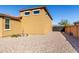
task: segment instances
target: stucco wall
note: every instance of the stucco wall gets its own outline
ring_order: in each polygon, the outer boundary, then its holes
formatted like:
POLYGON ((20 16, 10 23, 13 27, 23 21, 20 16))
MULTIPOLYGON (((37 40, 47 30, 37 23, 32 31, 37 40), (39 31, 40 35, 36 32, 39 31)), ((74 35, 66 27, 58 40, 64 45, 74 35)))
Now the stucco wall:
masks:
POLYGON ((20 21, 15 21, 17 20, 10 19, 10 30, 5 30, 5 18, 0 18, 0 36, 8 36, 16 34, 24 34, 22 33, 27 34, 31 34, 29 35, 34 34, 32 35, 36 34, 40 35, 38 34, 46 34, 52 31, 52 26, 51 19, 47 14, 46 16, 47 12, 43 9, 39 9, 41 13, 38 15, 33 14, 32 11, 33 10, 29 10, 31 14, 29 15, 31 16, 25 16, 24 14, 25 10, 24 12, 20 12, 20 16, 22 16, 22 20, 21 18, 20 21))
POLYGON ((21 34, 21 25, 20 21, 15 21, 17 20, 10 19, 10 30, 5 30, 5 19, 3 19, 2 24, 2 36, 8 36, 16 34, 21 34))
POLYGON ((0 38, 2 35, 2 18, 0 18, 0 38))
POLYGON ((32 12, 32 10, 28 10, 30 11, 30 15, 29 16, 25 16, 24 14, 25 10, 24 12, 20 12, 20 16, 22 16, 22 21, 21 19, 22 25, 22 32, 26 34, 46 34, 51 31, 52 31, 52 25, 51 20, 49 16, 46 16, 46 11, 43 9, 38 9, 42 12, 38 15, 34 15, 32 12))

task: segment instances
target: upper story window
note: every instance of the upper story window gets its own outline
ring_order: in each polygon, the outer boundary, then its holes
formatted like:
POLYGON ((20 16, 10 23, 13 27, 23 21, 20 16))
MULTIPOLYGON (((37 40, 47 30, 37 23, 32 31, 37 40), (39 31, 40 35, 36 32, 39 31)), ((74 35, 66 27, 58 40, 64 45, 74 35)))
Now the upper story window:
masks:
POLYGON ((44 14, 47 16, 48 16, 48 13, 44 14))
POLYGON ((40 14, 40 10, 33 10, 33 14, 40 14))
POLYGON ((29 16, 30 14, 29 10, 28 12, 27 10, 25 13, 26 16, 29 16))
POLYGON ((10 18, 7 17, 5 20, 5 29, 10 29, 10 18))

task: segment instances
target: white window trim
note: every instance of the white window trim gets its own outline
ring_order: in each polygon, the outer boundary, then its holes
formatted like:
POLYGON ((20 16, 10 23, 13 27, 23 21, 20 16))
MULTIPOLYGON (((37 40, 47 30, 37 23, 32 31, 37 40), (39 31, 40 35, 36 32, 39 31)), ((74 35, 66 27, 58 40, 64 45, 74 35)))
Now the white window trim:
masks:
POLYGON ((29 12, 30 13, 30 11, 25 11, 24 14, 25 16, 29 16, 31 14, 27 15, 25 15, 25 12, 29 12))
POLYGON ((10 31, 12 29, 4 29, 4 31, 10 31))
POLYGON ((39 10, 33 10, 32 13, 34 15, 39 15, 41 11, 39 10), (38 14, 34 14, 34 11, 39 11, 39 13, 38 14))

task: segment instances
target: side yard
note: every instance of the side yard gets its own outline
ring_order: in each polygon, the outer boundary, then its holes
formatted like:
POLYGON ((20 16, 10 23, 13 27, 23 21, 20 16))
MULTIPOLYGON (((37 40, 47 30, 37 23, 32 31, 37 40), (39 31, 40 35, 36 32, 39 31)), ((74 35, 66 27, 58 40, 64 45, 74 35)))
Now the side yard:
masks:
POLYGON ((79 39, 78 38, 73 36, 74 35, 68 35, 70 34, 63 33, 63 34, 68 42, 72 45, 75 50, 79 53, 79 39))
POLYGON ((72 52, 77 52, 76 49, 74 49, 72 45, 69 43, 67 39, 62 33, 58 32, 52 32, 46 35, 31 35, 27 37, 23 37, 13 38, 8 37, 4 38, 0 38, 0 52, 28 52, 33 53, 31 52, 37 53, 35 52, 42 53, 69 53, 67 52, 72 53, 70 52, 74 53, 72 52))

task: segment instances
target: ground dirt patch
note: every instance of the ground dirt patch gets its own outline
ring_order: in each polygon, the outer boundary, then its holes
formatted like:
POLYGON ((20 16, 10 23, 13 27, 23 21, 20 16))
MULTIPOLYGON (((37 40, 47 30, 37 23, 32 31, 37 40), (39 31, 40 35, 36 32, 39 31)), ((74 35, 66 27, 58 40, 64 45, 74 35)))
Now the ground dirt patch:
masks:
POLYGON ((62 34, 61 32, 52 32, 46 35, 33 35, 26 37, 11 38, 10 37, 4 38, 0 38, 0 52, 3 52, 1 53, 6 52, 20 52, 18 53, 23 52, 29 52, 30 53, 31 52, 38 53, 36 52, 41 53, 62 53, 66 52, 64 53, 71 52, 76 52, 76 51, 72 46, 66 39, 62 34))

